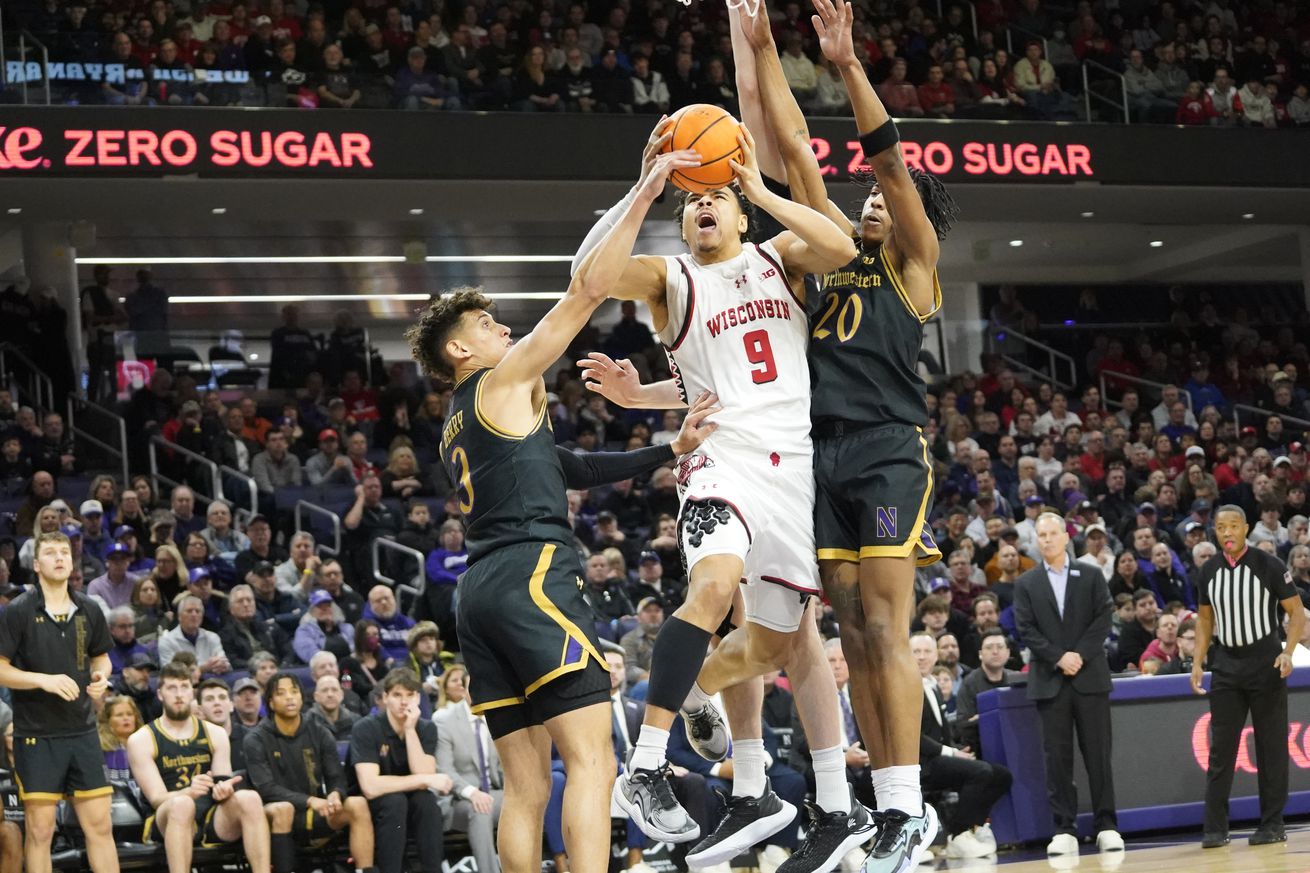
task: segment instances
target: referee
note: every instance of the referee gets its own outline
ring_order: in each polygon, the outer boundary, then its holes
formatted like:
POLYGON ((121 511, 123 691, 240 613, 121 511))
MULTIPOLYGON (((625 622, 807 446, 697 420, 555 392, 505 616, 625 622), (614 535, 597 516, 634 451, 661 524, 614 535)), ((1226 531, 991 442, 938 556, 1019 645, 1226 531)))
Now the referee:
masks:
POLYGON ((117 873, 119 865, 111 827, 112 790, 106 779, 92 702, 106 695, 111 667, 108 655, 112 643, 102 609, 85 595, 69 590, 67 582, 75 564, 68 536, 58 532, 38 535, 34 558, 39 584, 10 603, 0 622, 0 684, 13 690, 14 728, 14 768, 25 813, 26 836, 24 852, 26 873, 49 873, 57 802, 70 795, 85 838, 88 861, 93 873, 117 873))
POLYGON ((1301 603, 1286 566, 1273 555, 1247 546, 1248 522, 1242 507, 1226 504, 1218 509, 1214 530, 1221 550, 1202 567, 1198 580, 1199 608, 1191 683, 1194 692, 1202 695, 1203 664, 1213 641, 1210 696, 1211 732, 1202 848, 1216 848, 1228 843, 1228 804, 1239 743, 1249 710, 1252 720, 1256 750, 1261 821, 1249 841, 1252 846, 1286 841, 1283 816, 1289 783, 1287 676, 1292 672, 1291 654, 1302 634, 1305 618, 1301 603), (1286 645, 1280 638, 1279 604, 1290 618, 1286 645))

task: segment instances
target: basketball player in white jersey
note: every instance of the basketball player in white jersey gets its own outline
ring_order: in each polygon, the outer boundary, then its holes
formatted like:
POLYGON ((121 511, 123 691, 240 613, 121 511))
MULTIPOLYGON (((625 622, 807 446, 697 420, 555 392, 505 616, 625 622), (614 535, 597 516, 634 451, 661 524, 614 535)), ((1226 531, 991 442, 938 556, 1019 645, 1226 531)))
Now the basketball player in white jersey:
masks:
MULTIPOLYGON (((741 582, 747 626, 731 637, 761 673, 786 667, 814 748, 841 748, 833 680, 809 608, 819 589, 813 550, 812 510, 814 497, 808 416, 809 390, 803 276, 852 258, 853 242, 822 214, 771 193, 760 178, 750 133, 742 128, 743 163, 733 165, 739 186, 681 197, 677 215, 689 253, 676 257, 635 256, 610 296, 646 302, 668 355, 682 399, 708 385, 719 393, 718 431, 699 450, 679 460, 680 536, 691 582, 685 604, 664 624, 653 654, 645 721, 633 753, 614 790, 615 800, 650 838, 687 843, 700 837, 699 828, 676 802, 667 783, 666 743, 676 712, 682 710, 692 744, 711 761, 725 758, 728 742, 721 720, 695 682, 713 634, 728 635, 726 619, 741 582), (745 244, 750 203, 766 211, 787 230, 762 245, 745 244)), ((689 854, 688 863, 705 867, 728 859, 791 823, 796 811, 768 789, 756 698, 753 730, 743 734, 734 720, 733 794, 724 823, 689 854)), ((843 766, 830 773, 823 788, 849 801, 843 766)), ((653 396, 638 405, 678 406, 678 397, 653 396)), ((607 216, 584 242, 580 255, 607 230, 607 216)), ((647 158, 663 144, 657 135, 648 145, 647 158)))

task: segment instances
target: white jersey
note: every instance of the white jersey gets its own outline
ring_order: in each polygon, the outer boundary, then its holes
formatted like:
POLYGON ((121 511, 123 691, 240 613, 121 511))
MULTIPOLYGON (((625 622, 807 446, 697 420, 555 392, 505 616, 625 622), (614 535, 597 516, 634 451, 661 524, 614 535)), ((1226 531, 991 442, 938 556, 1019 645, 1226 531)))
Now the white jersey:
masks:
POLYGON ((811 458, 810 423, 810 382, 807 358, 809 329, 805 308, 786 280, 778 253, 771 244, 746 244, 738 258, 701 266, 689 255, 666 258, 668 323, 658 335, 669 357, 672 374, 688 402, 705 390, 717 394, 722 411, 713 415, 719 429, 707 442, 731 451, 761 452, 764 456, 811 458))

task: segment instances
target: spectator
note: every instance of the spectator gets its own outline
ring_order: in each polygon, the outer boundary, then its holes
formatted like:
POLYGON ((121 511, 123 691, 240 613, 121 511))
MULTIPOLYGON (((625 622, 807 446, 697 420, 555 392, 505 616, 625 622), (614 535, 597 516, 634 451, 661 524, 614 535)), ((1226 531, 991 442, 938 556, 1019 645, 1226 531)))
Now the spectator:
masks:
POLYGON ((1133 593, 1134 620, 1124 626, 1119 636, 1118 653, 1119 665, 1124 666, 1138 663, 1147 648, 1156 635, 1156 625, 1159 613, 1156 595, 1149 590, 1139 590, 1133 593))
POLYGON ((344 575, 341 563, 332 557, 320 564, 316 579, 316 590, 322 590, 331 595, 336 606, 343 613, 346 621, 353 625, 359 621, 363 614, 366 605, 364 600, 355 590, 344 583, 344 575))
POLYGON ((1310 83, 1304 82, 1296 84, 1293 94, 1287 105, 1288 116, 1293 125, 1300 128, 1310 127, 1310 83))
POLYGON ((339 639, 345 644, 347 651, 354 651, 354 628, 346 622, 344 614, 336 605, 331 594, 321 589, 310 594, 308 610, 301 618, 292 643, 294 653, 302 662, 308 664, 315 654, 328 648, 329 641, 339 639))
POLYGON ((848 115, 851 111, 851 104, 849 95, 839 69, 831 60, 824 57, 817 63, 816 76, 816 97, 809 108, 817 115, 848 115))
POLYGON ((383 497, 405 501, 418 496, 431 496, 435 491, 428 476, 422 471, 412 448, 402 445, 394 447, 390 452, 387 466, 382 472, 380 478, 383 497))
MULTIPOLYGON (((151 575, 138 580, 133 591, 131 603, 135 619, 134 635, 139 642, 152 644, 156 642, 160 634, 168 630, 172 623, 173 613, 166 606, 161 594, 160 588, 155 576, 151 575)), ((161 548, 158 553, 159 563, 163 563, 164 559, 176 560, 176 549, 170 546, 161 548), (166 550, 173 552, 170 556, 166 550)))
POLYGON ((444 855, 442 814, 434 794, 450 794, 454 783, 449 776, 437 772, 436 758, 438 734, 435 724, 419 718, 418 706, 419 682, 408 670, 392 670, 384 679, 381 712, 358 721, 352 730, 350 758, 377 829, 388 836, 378 848, 378 873, 402 873, 407 837, 412 836, 417 843, 420 869, 427 873, 440 872, 444 855))
POLYGON ((647 596, 640 601, 636 609, 637 627, 625 634, 619 641, 624 653, 625 680, 629 688, 649 678, 654 642, 664 621, 664 610, 659 600, 654 597, 647 596))
POLYGON ((803 52, 803 38, 799 32, 790 32, 782 40, 782 50, 780 60, 784 76, 798 103, 803 107, 809 104, 817 97, 818 87, 818 78, 814 63, 803 52))
POLYGON ((377 469, 368 458, 368 440, 363 432, 356 430, 349 435, 346 441, 346 456, 351 465, 350 470, 354 484, 361 484, 367 476, 378 476, 377 469))
POLYGON ((1170 98, 1165 86, 1156 73, 1146 66, 1142 49, 1134 48, 1129 54, 1129 62, 1123 74, 1131 111, 1137 116, 1137 120, 1149 122, 1167 122, 1175 112, 1177 97, 1170 98))
POLYGON ((43 418, 41 439, 29 451, 33 469, 46 471, 54 476, 65 476, 77 474, 81 471, 82 465, 76 456, 72 437, 66 434, 62 417, 57 413, 48 411, 43 418))
POLYGON ((254 515, 247 524, 246 535, 249 540, 249 546, 237 554, 234 563, 236 579, 244 580, 257 564, 265 562, 276 565, 286 560, 286 551, 272 542, 272 530, 268 519, 263 515, 254 515))
POLYGON ((927 81, 918 87, 918 96, 920 105, 927 116, 942 118, 951 117, 956 114, 955 91, 951 84, 945 82, 943 69, 938 63, 929 67, 927 81))
POLYGON ((235 528, 232 523, 232 513, 228 504, 220 500, 216 500, 210 503, 206 514, 207 526, 200 532, 213 554, 225 557, 229 560, 234 560, 237 553, 250 549, 250 540, 245 534, 235 528))
POLYGON ((920 103, 918 91, 907 79, 908 67, 904 59, 898 58, 893 61, 888 79, 878 86, 878 94, 890 114, 896 117, 923 117, 925 113, 920 103))
POLYGON ((533 46, 528 50, 513 77, 512 101, 514 110, 530 112, 561 112, 565 110, 566 104, 560 82, 553 72, 546 68, 545 50, 540 46, 533 46))
POLYGON ((279 658, 284 654, 285 644, 280 645, 274 638, 275 634, 286 637, 276 624, 258 620, 254 589, 245 583, 233 586, 227 597, 228 610, 218 631, 220 642, 234 670, 248 670, 252 656, 260 652, 266 652, 279 658))
POLYGON ((337 44, 328 44, 322 51, 322 67, 317 76, 317 94, 320 108, 352 108, 361 98, 357 77, 343 65, 343 52, 337 44))
POLYGON ((111 610, 107 617, 107 621, 113 644, 109 652, 113 673, 120 674, 126 664, 139 654, 149 655, 149 651, 136 639, 135 632, 136 615, 131 606, 121 606, 111 610))
MULTIPOLYGON (((55 478, 50 472, 38 471, 32 475, 28 485, 28 495, 16 512, 16 534, 21 537, 32 537, 34 525, 38 513, 42 508, 57 502, 67 507, 62 500, 55 501, 55 478)), ((59 527, 59 518, 55 519, 54 527, 59 527)))
MULTIPOLYGON (((445 828, 466 832, 479 872, 496 873, 500 868, 495 849, 495 834, 504 797, 504 776, 495 745, 491 741, 484 715, 473 715, 465 699, 451 700, 433 716, 437 731, 437 770, 451 777, 453 785, 449 793, 441 798, 445 828)), ((462 680, 463 670, 451 668, 446 677, 462 680)), ((457 681, 458 693, 463 693, 463 681, 457 681)))
MULTIPOLYGON (((351 677, 353 690, 363 699, 370 700, 374 689, 379 686, 383 677, 395 664, 393 659, 385 655, 381 648, 382 640, 382 632, 377 622, 371 619, 362 619, 355 624, 356 650, 354 657, 347 659, 348 668, 343 674, 351 677)), ((450 677, 450 671, 446 671, 446 677, 450 677)))
POLYGON ((1145 672, 1142 666, 1147 660, 1156 660, 1162 665, 1166 664, 1179 657, 1179 646, 1178 641, 1179 621, 1178 617, 1170 613, 1163 613, 1158 618, 1156 624, 1156 636, 1147 647, 1139 660, 1138 668, 1145 672))
POLYGON ((1157 50, 1159 60, 1155 69, 1156 78, 1160 81, 1164 89, 1164 96, 1174 101, 1179 101, 1188 92, 1192 79, 1185 65, 1179 62, 1177 51, 1173 43, 1166 43, 1157 50))
POLYGON ((333 485, 354 484, 354 477, 351 459, 340 453, 340 439, 336 429, 324 428, 318 433, 318 442, 319 450, 305 463, 305 475, 310 485, 333 485))
POLYGON ((352 729, 359 719, 355 714, 343 706, 343 691, 340 680, 336 676, 322 675, 316 681, 313 695, 314 703, 310 710, 311 714, 321 719, 327 725, 337 743, 349 742, 352 729))
POLYGON ((279 592, 302 602, 307 601, 310 591, 314 589, 315 575, 321 566, 321 560, 315 553, 315 541, 313 535, 303 531, 297 533, 292 537, 290 545, 290 557, 276 567, 276 587, 279 592))
POLYGON ((180 547, 184 546, 189 534, 199 532, 205 528, 206 520, 194 514, 195 498, 194 492, 186 485, 174 487, 170 497, 170 509, 174 518, 173 540, 180 547))
POLYGON ((169 326, 169 300, 167 291, 153 283, 151 270, 141 268, 136 274, 138 285, 127 297, 124 305, 128 320, 128 328, 136 334, 137 354, 149 354, 151 349, 167 345, 169 326))
POLYGON ((639 114, 663 114, 670 108, 670 94, 661 72, 651 69, 650 58, 644 54, 638 53, 633 56, 633 73, 632 78, 634 111, 639 114))
POLYGON ((479 108, 480 97, 486 90, 483 67, 473 42, 469 27, 461 24, 451 33, 451 42, 443 50, 444 69, 455 79, 460 92, 469 102, 469 108, 479 108))
POLYGON ((1238 91, 1233 101, 1233 111, 1243 125, 1254 127, 1274 128, 1278 125, 1272 102, 1266 93, 1263 85, 1258 78, 1249 78, 1246 85, 1238 91))
POLYGON ((120 674, 115 678, 111 691, 115 696, 132 700, 144 721, 149 721, 158 717, 162 711, 162 706, 154 689, 151 685, 150 674, 157 666, 152 658, 147 654, 138 653, 125 663, 120 674))
POLYGON ((159 658, 162 663, 169 663, 180 651, 193 654, 202 673, 219 674, 229 672, 231 667, 217 634, 202 628, 201 624, 204 617, 205 607, 201 598, 187 594, 178 605, 178 626, 160 636, 159 647, 159 658))
POLYGON ((406 67, 396 74, 393 93, 399 107, 410 111, 425 110, 454 110, 460 108, 458 98, 450 94, 441 76, 427 68, 429 62, 428 53, 423 47, 415 45, 407 52, 406 67))
POLYGON ((1220 66, 1215 71, 1212 83, 1206 92, 1215 111, 1218 115, 1218 123, 1225 126, 1236 124, 1241 114, 1241 107, 1229 71, 1226 67, 1220 66))
POLYGON ((363 618, 376 622, 381 634, 380 648, 383 656, 394 662, 403 662, 408 656, 407 637, 409 629, 413 627, 415 623, 413 619, 399 613, 394 595, 386 585, 376 585, 369 591, 368 604, 364 612, 363 618))
POLYGON ((300 682, 292 673, 278 672, 269 680, 264 700, 270 714, 248 736, 245 743, 249 782, 260 794, 270 819, 273 869, 276 873, 293 873, 296 869, 296 841, 292 835, 295 822, 305 823, 301 827, 320 838, 349 826, 351 856, 357 868, 370 869, 374 859, 374 832, 367 802, 362 796, 348 796, 348 786, 331 733, 320 719, 301 717, 304 701, 300 682))
POLYGON ((129 605, 139 576, 127 572, 131 558, 131 551, 122 543, 115 543, 109 549, 105 559, 107 567, 105 574, 92 580, 87 586, 87 595, 101 599, 111 609, 129 605))
POLYGON ((382 502, 382 482, 376 474, 368 473, 356 487, 356 501, 343 517, 342 524, 345 530, 343 538, 343 548, 348 564, 349 579, 353 582, 360 583, 372 578, 371 548, 373 540, 384 536, 393 537, 400 531, 400 524, 393 511, 382 502))
POLYGON ((595 109, 597 102, 595 98, 589 62, 579 47, 573 46, 566 51, 566 63, 560 71, 564 95, 569 111, 588 113, 595 109))
POLYGON ((1001 628, 997 627, 981 633, 977 655, 980 667, 964 677, 957 691, 955 731, 960 740, 979 757, 983 754, 978 723, 977 696, 984 691, 1008 687, 1023 675, 1019 671, 1007 669, 1007 664, 1016 653, 1012 648, 1010 642, 1001 628))
POLYGON ((411 500, 406 503, 406 515, 404 525, 396 538, 400 544, 413 549, 426 557, 439 546, 439 533, 432 523, 430 508, 420 500, 411 500))
POLYGON ((112 785, 127 785, 131 777, 126 748, 127 739, 144 724, 142 715, 135 701, 128 695, 113 695, 106 699, 97 717, 97 730, 104 759, 106 775, 112 785))
MULTIPOLYGON (((196 704, 200 716, 205 722, 223 729, 231 742, 231 772, 242 773, 247 769, 244 751, 244 742, 249 732, 247 726, 234 716, 233 692, 222 678, 209 678, 196 685, 196 704)), ((238 687, 244 682, 254 686, 253 680, 247 679, 237 680, 238 687)), ((259 814, 262 821, 266 823, 261 807, 259 814)))
POLYGON ((1032 40, 1025 47, 1025 59, 1016 63, 1014 70, 1014 82, 1016 90, 1021 94, 1028 106, 1044 117, 1051 119, 1076 119, 1072 99, 1060 87, 1055 75, 1054 67, 1043 56, 1043 48, 1040 41, 1032 40))
POLYGON ((597 111, 609 113, 631 113, 635 97, 631 75, 619 65, 617 53, 614 49, 607 49, 600 55, 598 64, 592 67, 591 76, 597 111))

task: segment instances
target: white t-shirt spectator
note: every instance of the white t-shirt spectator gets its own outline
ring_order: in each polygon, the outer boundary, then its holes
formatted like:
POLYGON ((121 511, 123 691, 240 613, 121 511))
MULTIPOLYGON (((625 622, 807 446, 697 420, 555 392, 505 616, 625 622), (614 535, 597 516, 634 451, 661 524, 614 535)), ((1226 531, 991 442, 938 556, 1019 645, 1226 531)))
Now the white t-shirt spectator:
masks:
POLYGON ((1062 417, 1056 418, 1049 409, 1035 420, 1034 427, 1034 432, 1040 435, 1050 435, 1058 437, 1063 437, 1064 432, 1067 427, 1074 424, 1081 425, 1082 422, 1078 415, 1071 411, 1066 411, 1062 417))

